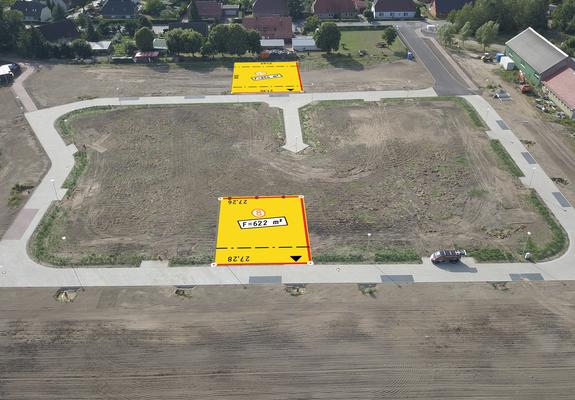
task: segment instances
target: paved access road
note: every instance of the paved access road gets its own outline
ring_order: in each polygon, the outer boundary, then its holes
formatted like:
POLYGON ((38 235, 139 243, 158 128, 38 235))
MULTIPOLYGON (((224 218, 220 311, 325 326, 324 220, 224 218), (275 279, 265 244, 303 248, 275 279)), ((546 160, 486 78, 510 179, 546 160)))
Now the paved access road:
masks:
MULTIPOLYGON (((286 133, 286 144, 295 143, 295 152, 303 143, 297 109, 314 100, 362 99, 370 102, 387 98, 436 96, 432 88, 418 91, 387 91, 275 95, 172 97, 122 98, 107 98, 78 102, 27 113, 26 117, 52 162, 51 169, 31 197, 11 228, 0 242, 0 286, 15 287, 40 286, 118 286, 277 283, 349 283, 397 281, 436 282, 480 281, 501 281, 522 279, 575 280, 575 249, 572 245, 561 258, 541 264, 520 263, 498 264, 477 264, 471 258, 461 264, 438 267, 425 260, 423 265, 345 265, 300 266, 174 267, 167 268, 163 263, 146 262, 139 268, 51 268, 37 264, 27 255, 27 243, 46 210, 55 199, 55 187, 59 199, 66 191, 60 188, 73 165, 74 145, 66 146, 53 125, 57 118, 73 110, 103 105, 184 104, 251 102, 263 102, 292 112, 284 112, 284 117, 290 118, 286 133)), ((569 204, 564 202, 558 189, 540 167, 531 178, 533 165, 524 146, 507 127, 491 106, 479 95, 465 96, 489 126, 489 135, 500 140, 527 178, 524 182, 533 186, 564 227, 570 238, 575 237, 575 212, 569 204)))
MULTIPOLYGON (((571 246, 561 258, 539 264, 526 263, 478 264, 468 258, 461 264, 435 267, 425 258, 422 264, 289 266, 185 267, 166 267, 164 263, 144 262, 140 268, 52 268, 40 265, 29 258, 27 251, 27 242, 55 197, 61 198, 66 192, 61 186, 73 166, 75 147, 65 145, 54 126, 57 118, 71 111, 96 106, 263 102, 283 110, 286 133, 286 149, 295 152, 305 149, 300 125, 298 109, 313 101, 361 99, 367 101, 377 101, 384 98, 421 97, 441 95, 461 95, 474 107, 489 127, 488 136, 499 139, 514 160, 524 173, 523 183, 534 188, 565 229, 571 242, 575 236, 575 212, 554 184, 496 112, 481 96, 471 94, 472 87, 456 67, 443 65, 449 58, 431 50, 416 31, 420 24, 405 23, 398 28, 402 37, 435 77, 435 87, 422 90, 295 94, 205 96, 104 98, 67 104, 37 111, 31 100, 21 102, 28 112, 26 117, 52 162, 51 169, 31 197, 11 227, 0 242, 0 287, 109 286, 190 285, 281 283, 339 283, 398 282, 408 281, 423 282, 502 281, 515 280, 575 280, 575 247, 571 246)), ((22 85, 15 85, 14 90, 21 99, 29 98, 22 85)))

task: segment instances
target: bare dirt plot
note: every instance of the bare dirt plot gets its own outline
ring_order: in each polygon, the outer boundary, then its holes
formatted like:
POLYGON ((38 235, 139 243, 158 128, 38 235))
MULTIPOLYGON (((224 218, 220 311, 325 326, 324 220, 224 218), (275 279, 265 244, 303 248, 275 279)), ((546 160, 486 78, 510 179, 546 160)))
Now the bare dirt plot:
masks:
POLYGON ((308 159, 310 169, 305 173, 332 184, 322 188, 323 195, 312 204, 320 209, 327 206, 332 212, 317 215, 315 221, 311 216, 312 240, 317 253, 340 252, 343 248, 352 253, 369 245, 372 251, 386 247, 415 247, 422 257, 437 248, 452 247, 498 248, 513 253, 524 243, 527 230, 543 242, 549 239, 549 231, 542 219, 526 202, 526 191, 517 180, 498 167, 498 161, 490 150, 488 139, 484 132, 472 126, 468 117, 458 105, 449 101, 422 101, 361 104, 329 103, 303 110, 306 141, 312 144, 313 157, 308 159), (368 244, 367 232, 372 234, 368 244))
MULTIPOLYGON (((189 70, 171 65, 141 66, 117 66, 109 65, 87 66, 45 64, 26 80, 25 87, 39 108, 69 103, 87 98, 100 97, 107 97, 169 95, 217 95, 230 93, 231 87, 232 70, 227 68, 189 70)), ((308 92, 329 91, 379 90, 403 89, 408 79, 410 88, 426 88, 433 85, 433 80, 427 71, 418 63, 402 61, 386 64, 382 64, 356 71, 351 69, 329 68, 318 70, 302 70, 303 89, 308 92)))
POLYGON ((490 103, 513 131, 519 139, 524 140, 528 149, 550 177, 564 178, 568 181, 568 185, 560 184, 559 187, 573 205, 575 203, 575 132, 559 124, 545 120, 545 115, 534 107, 530 97, 523 95, 518 91, 517 86, 502 79, 495 73, 500 67, 496 65, 485 64, 478 60, 471 58, 466 54, 453 54, 455 60, 466 70, 477 85, 484 88, 483 95, 490 103), (492 98, 490 90, 485 87, 489 85, 500 85, 511 94, 513 101, 502 102, 492 98))
POLYGON ((362 295, 355 285, 307 286, 304 296, 292 297, 280 287, 197 287, 191 290, 191 298, 176 298, 173 288, 141 289, 86 289, 71 305, 52 301, 53 290, 7 289, 0 291, 0 394, 3 400, 70 399, 274 399, 490 399, 572 399, 575 388, 573 354, 575 347, 575 284, 534 282, 501 284, 452 284, 378 285, 376 298, 362 295))
POLYGON ((21 207, 29 196, 29 194, 37 184, 49 166, 49 162, 35 137, 31 131, 20 107, 9 87, 0 88, 0 217, 0 238, 12 222, 21 207), (17 193, 13 193, 12 189, 17 183, 31 189, 22 189, 17 193))
POLYGON ((312 147, 298 155, 282 150, 283 137, 279 112, 264 106, 247 107, 218 105, 102 111, 72 118, 70 122, 77 146, 88 145, 88 167, 72 197, 64 202, 59 219, 48 240, 57 256, 71 257, 71 261, 87 264, 101 262, 87 255, 113 255, 140 254, 150 257, 196 256, 207 262, 213 256, 218 196, 300 194, 305 196, 313 256, 319 260, 354 255, 369 261, 386 261, 376 254, 388 248, 415 248, 420 257, 438 248, 464 246, 519 252, 529 230, 538 244, 550 239, 549 229, 540 216, 527 205, 526 193, 518 181, 497 167, 497 158, 490 152, 487 135, 473 126, 460 106, 450 101, 410 101, 387 103, 330 103, 302 110, 306 140, 312 147))

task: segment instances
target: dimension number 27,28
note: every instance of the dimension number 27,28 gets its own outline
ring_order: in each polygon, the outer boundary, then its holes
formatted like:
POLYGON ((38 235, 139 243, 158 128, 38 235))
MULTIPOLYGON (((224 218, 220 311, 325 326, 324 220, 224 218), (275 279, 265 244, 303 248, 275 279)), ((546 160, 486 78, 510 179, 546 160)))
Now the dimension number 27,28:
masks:
POLYGON ((227 259, 228 262, 233 262, 237 263, 238 262, 249 262, 250 258, 250 256, 229 256, 227 259))

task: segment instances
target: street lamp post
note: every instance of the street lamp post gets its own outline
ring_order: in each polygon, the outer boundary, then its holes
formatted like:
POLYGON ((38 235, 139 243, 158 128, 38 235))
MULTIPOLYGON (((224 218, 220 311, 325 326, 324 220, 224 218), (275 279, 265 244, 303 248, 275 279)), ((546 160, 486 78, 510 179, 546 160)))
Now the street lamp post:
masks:
POLYGON ((54 179, 50 179, 50 181, 52 185, 55 195, 57 201, 59 201, 59 197, 57 192, 55 184, 55 180, 54 179))
POLYGON ((531 233, 529 230, 527 233, 527 239, 524 245, 523 252, 522 252, 525 257, 526 254, 526 248, 528 243, 530 239, 531 233))
POLYGON ((372 235, 371 233, 367 233, 367 238, 368 236, 367 243, 367 252, 366 250, 367 254, 369 252, 370 240, 370 239, 372 235))

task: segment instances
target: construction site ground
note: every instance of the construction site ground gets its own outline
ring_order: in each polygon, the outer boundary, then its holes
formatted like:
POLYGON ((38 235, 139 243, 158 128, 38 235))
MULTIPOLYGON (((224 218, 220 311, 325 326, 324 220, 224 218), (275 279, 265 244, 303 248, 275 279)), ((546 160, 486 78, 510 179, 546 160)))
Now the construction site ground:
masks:
POLYGON ((209 286, 183 290, 185 297, 176 296, 173 288, 88 288, 71 303, 63 304, 52 299, 54 289, 5 289, 0 292, 0 395, 3 400, 118 399, 312 399, 496 399, 572 399, 575 388, 573 359, 575 312, 575 284, 571 282, 516 282, 512 283, 402 284, 380 284, 372 296, 362 294, 356 285, 308 285, 299 297, 289 295, 281 286, 209 286))
MULTIPOLYGON (((187 69, 171 64, 133 65, 103 65, 87 66, 52 64, 45 63, 40 66, 35 73, 26 80, 25 87, 39 108, 54 106, 89 98, 104 97, 191 95, 218 95, 231 93, 232 69, 225 68, 207 69, 187 69)), ((392 90, 405 88, 418 89, 433 86, 433 78, 420 63, 403 60, 366 67, 360 70, 340 68, 305 69, 301 71, 304 90, 308 92, 375 90, 392 90)))
POLYGON ((0 215, 0 237, 4 234, 13 221, 16 215, 29 196, 29 192, 33 190, 48 168, 49 162, 23 115, 23 111, 9 87, 0 87, 0 215), (14 192, 12 190, 16 184, 31 187, 14 192))
POLYGON ((571 203, 575 203, 575 131, 558 123, 550 121, 550 116, 534 107, 534 98, 520 93, 518 85, 504 80, 495 72, 502 68, 496 64, 486 64, 472 57, 471 53, 463 52, 461 53, 452 53, 454 58, 483 91, 483 95, 520 140, 523 140, 525 145, 550 177, 566 179, 567 184, 558 183, 561 190, 571 203), (494 99, 488 85, 500 86, 511 95, 512 101, 502 101, 494 99))
POLYGON ((70 257, 72 262, 98 263, 97 256, 140 254, 150 258, 196 257, 206 263, 213 257, 219 196, 297 194, 305 195, 312 252, 319 259, 340 259, 360 255, 364 261, 376 261, 380 250, 411 248, 423 257, 438 248, 451 247, 496 248, 518 254, 530 230, 535 243, 544 243, 552 237, 543 219, 527 203, 528 192, 517 179, 501 168, 484 132, 474 127, 463 109, 452 101, 405 100, 376 103, 333 102, 314 104, 302 110, 305 141, 311 146, 302 153, 296 154, 283 150, 283 129, 279 110, 260 105, 204 105, 131 109, 103 110, 73 117, 68 122, 75 136, 66 138, 80 149, 87 145, 88 166, 72 195, 64 201, 46 242, 55 256, 70 257), (97 255, 86 261, 80 261, 89 255, 97 255))

